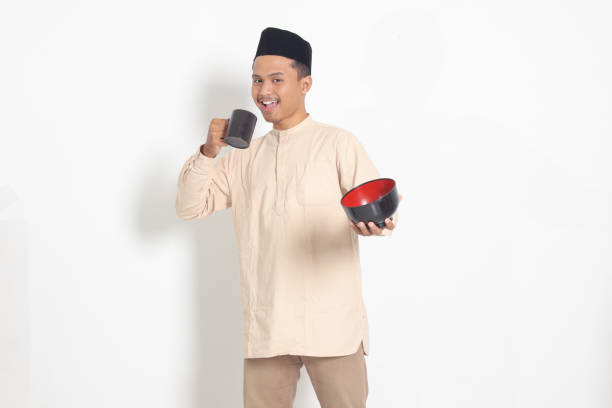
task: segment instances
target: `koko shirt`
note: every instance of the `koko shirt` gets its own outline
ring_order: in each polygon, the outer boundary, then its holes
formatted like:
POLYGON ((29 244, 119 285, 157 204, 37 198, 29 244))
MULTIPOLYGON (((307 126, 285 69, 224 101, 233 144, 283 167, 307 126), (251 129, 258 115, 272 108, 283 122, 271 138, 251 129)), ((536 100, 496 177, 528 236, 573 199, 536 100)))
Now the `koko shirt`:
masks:
MULTIPOLYGON (((349 220, 340 203, 342 196, 353 187, 380 176, 371 159, 354 134, 341 128, 315 121, 309 114, 303 121, 291 128, 283 130, 272 129, 262 137, 253 139, 247 149, 230 148, 228 155, 209 158, 199 151, 188 158, 180 171, 175 205, 177 215, 184 220, 200 219, 231 207, 239 259, 242 313, 243 358, 268 357, 284 354, 312 356, 340 356, 354 353, 362 340, 365 354, 369 354, 369 333, 367 316, 363 299, 358 235, 350 227, 349 220)), ((391 230, 385 228, 382 235, 391 235, 391 230)), ((397 225, 398 212, 392 218, 397 225)))

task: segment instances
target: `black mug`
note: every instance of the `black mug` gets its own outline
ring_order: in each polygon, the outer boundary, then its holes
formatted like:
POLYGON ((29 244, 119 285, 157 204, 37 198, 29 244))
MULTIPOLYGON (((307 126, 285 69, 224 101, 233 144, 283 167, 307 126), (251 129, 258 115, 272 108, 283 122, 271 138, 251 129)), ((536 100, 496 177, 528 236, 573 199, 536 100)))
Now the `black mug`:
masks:
POLYGON ((257 119, 256 115, 246 110, 240 109, 234 109, 232 112, 229 122, 227 132, 223 140, 229 145, 236 148, 244 149, 249 147, 255 128, 257 119))

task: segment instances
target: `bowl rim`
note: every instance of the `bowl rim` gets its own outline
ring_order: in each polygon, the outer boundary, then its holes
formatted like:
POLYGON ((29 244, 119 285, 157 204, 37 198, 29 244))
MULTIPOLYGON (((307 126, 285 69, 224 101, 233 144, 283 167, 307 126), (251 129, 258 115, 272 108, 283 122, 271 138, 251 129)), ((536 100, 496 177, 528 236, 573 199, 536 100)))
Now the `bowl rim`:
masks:
POLYGON ((387 177, 378 178, 366 181, 354 187, 346 192, 341 198, 340 202, 343 207, 350 208, 357 208, 366 206, 371 204, 382 199, 391 193, 392 189, 396 187, 396 183, 394 179, 387 177), (344 199, 353 191, 364 185, 375 182, 381 180, 390 180, 393 184, 393 188, 391 189, 387 193, 375 200, 369 203, 364 204, 357 206, 348 206, 343 203, 344 199))

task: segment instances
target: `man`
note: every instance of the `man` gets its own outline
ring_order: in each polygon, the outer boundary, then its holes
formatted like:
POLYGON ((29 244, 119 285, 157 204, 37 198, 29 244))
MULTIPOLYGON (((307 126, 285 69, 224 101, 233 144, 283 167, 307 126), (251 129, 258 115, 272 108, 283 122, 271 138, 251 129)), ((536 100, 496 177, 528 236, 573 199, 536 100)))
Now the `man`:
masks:
POLYGON ((176 202, 177 215, 186 220, 202 218, 231 206, 238 246, 243 314, 244 404, 245 408, 289 408, 293 404, 301 366, 305 366, 322 407, 364 408, 368 392, 365 358, 369 351, 368 323, 362 293, 358 235, 390 235, 397 222, 397 211, 381 230, 374 223, 354 225, 346 215, 340 203, 341 197, 351 188, 380 176, 365 150, 353 134, 343 129, 315 121, 305 109, 305 97, 312 85, 310 44, 295 33, 270 27, 262 31, 252 68, 252 97, 266 121, 273 123, 273 128, 261 138, 253 139, 248 149, 231 149, 227 156, 215 158, 226 144, 223 139, 228 127, 228 119, 212 119, 206 142, 187 161, 180 172, 176 202))

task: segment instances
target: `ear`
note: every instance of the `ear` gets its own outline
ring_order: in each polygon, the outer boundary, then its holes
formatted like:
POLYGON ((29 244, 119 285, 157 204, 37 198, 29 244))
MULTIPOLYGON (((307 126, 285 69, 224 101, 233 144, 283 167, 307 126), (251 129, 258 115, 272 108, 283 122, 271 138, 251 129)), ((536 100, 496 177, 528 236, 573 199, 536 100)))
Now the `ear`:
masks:
POLYGON ((302 94, 304 94, 308 93, 312 85, 312 78, 310 75, 303 78, 302 77, 301 84, 301 90, 302 94))

